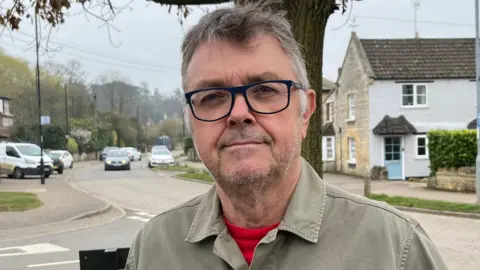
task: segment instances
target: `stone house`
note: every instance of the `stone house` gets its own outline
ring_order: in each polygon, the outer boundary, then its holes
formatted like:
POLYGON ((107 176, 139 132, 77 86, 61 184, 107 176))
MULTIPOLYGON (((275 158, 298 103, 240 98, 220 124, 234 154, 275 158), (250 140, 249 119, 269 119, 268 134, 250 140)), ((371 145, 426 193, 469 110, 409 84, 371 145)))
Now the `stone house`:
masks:
POLYGON ((365 177, 370 175, 371 168, 375 166, 385 167, 388 171, 388 178, 392 180, 404 180, 411 177, 424 177, 430 175, 427 131, 434 129, 466 129, 476 114, 475 67, 475 42, 473 38, 457 39, 359 39, 353 31, 337 81, 338 87, 325 98, 324 107, 334 108, 330 122, 325 120, 324 131, 325 145, 333 148, 324 150, 335 153, 324 161, 324 171, 333 171, 365 177))
POLYGON ((12 135, 13 131, 13 120, 14 116, 11 113, 9 104, 10 100, 8 97, 0 96, 0 140, 3 139, 7 139, 12 135))

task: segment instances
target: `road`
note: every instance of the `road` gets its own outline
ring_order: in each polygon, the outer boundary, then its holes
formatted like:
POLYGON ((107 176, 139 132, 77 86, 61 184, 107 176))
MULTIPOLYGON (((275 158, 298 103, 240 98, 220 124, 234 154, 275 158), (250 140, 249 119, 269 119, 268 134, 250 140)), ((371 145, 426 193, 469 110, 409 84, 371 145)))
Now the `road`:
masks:
MULTIPOLYGON (((83 229, 20 240, 0 241, 0 269, 26 269, 79 270, 78 251, 88 249, 128 247, 138 231, 146 222, 157 214, 203 192, 208 189, 209 185, 175 179, 150 171, 146 165, 146 161, 134 163, 131 171, 114 171, 104 172, 101 162, 87 168, 83 168, 75 170, 75 182, 77 186, 94 194, 105 198, 115 204, 126 209, 126 214, 121 218, 105 224, 83 229)), ((476 220, 412 213, 408 214, 420 221, 442 253, 451 270, 476 270, 480 264, 480 221, 476 220)))

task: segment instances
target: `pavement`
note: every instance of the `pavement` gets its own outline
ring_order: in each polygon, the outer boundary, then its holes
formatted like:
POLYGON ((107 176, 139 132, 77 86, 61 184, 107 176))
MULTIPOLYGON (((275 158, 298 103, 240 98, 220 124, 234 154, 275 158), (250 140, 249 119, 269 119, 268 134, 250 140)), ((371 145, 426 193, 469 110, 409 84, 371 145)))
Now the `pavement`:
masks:
MULTIPOLYGON (((460 203, 465 203, 476 204, 476 194, 471 193, 451 192, 439 190, 427 189, 426 183, 402 181, 395 181, 381 180, 379 181, 371 181, 371 192, 375 194, 385 194, 391 196, 398 196, 411 197, 432 200, 439 200, 460 203)), ((364 195, 364 179, 359 177, 348 175, 329 173, 324 173, 323 180, 328 183, 341 188, 352 193, 360 195, 364 195)), ((206 169, 203 163, 187 161, 186 157, 182 156, 177 159, 179 163, 193 168, 202 169, 206 169)))
POLYGON ((109 205, 104 201, 93 197, 73 188, 67 183, 73 175, 74 172, 81 167, 88 166, 90 162, 82 162, 82 164, 78 163, 73 170, 66 170, 63 175, 54 174, 49 178, 45 180, 45 184, 41 186, 40 179, 36 178, 31 178, 19 180, 17 179, 2 179, 0 183, 0 191, 10 191, 31 192, 35 193, 44 204, 41 207, 22 212, 0 212, 0 234, 5 230, 16 229, 64 221, 77 218, 102 210, 106 210, 109 205))

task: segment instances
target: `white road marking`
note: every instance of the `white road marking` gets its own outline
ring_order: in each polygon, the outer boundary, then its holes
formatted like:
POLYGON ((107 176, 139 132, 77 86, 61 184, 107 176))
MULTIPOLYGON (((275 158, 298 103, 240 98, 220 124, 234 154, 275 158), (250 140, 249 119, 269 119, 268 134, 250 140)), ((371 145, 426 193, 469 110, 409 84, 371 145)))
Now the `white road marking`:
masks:
POLYGON ((47 253, 62 252, 69 251, 69 249, 51 244, 49 243, 41 243, 37 244, 21 246, 16 246, 10 247, 0 248, 0 257, 18 256, 23 255, 40 254, 47 253))
POLYGON ((151 219, 145 218, 144 218, 137 216, 128 216, 127 218, 132 220, 136 220, 140 221, 145 222, 145 223, 149 221, 151 219))
POLYGON ((54 262, 49 263, 37 264, 27 265, 27 268, 32 268, 41 267, 52 266, 61 265, 70 264, 79 263, 79 260, 74 260, 70 261, 66 261, 54 262))

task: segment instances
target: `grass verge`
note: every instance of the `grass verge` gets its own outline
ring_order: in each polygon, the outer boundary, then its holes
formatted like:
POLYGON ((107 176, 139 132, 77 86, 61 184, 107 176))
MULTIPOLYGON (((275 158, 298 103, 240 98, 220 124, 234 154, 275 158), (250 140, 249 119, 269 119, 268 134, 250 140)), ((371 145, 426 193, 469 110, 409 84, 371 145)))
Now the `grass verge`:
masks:
POLYGON ((8 212, 23 211, 39 207, 43 205, 43 202, 38 198, 36 194, 32 193, 22 192, 0 192, 0 212, 8 212))
POLYGON ((455 212, 468 213, 480 214, 480 205, 471 204, 463 203, 459 203, 436 200, 430 200, 408 197, 394 196, 390 196, 383 194, 372 194, 368 197, 371 199, 387 202, 389 204, 395 206, 400 206, 418 208, 424 209, 455 212))
POLYGON ((168 165, 164 165, 162 166, 154 167, 153 170, 162 171, 170 171, 187 172, 192 171, 192 168, 189 167, 185 165, 184 166, 178 165, 174 165, 170 166, 168 165))

